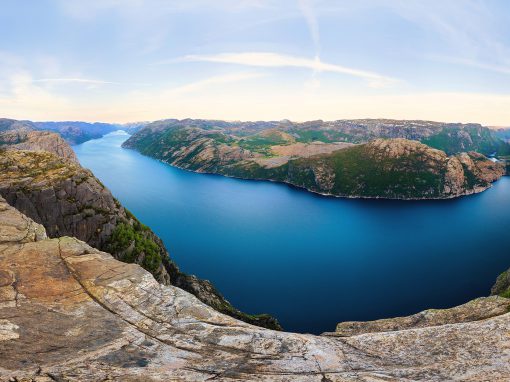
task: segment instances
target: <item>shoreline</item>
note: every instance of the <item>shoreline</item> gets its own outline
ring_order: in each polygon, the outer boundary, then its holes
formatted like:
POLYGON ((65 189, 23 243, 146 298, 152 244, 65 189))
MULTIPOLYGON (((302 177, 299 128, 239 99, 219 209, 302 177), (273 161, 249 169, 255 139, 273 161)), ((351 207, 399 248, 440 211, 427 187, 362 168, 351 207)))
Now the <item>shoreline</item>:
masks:
POLYGON ((493 183, 497 182, 500 178, 491 183, 486 187, 477 187, 462 194, 443 197, 403 198, 397 198, 378 196, 346 195, 340 195, 320 192, 285 181, 281 181, 272 179, 258 178, 247 178, 215 172, 203 171, 194 170, 170 163, 164 160, 153 157, 142 153, 134 148, 126 147, 125 148, 122 143, 121 148, 135 151, 144 156, 158 161, 172 167, 185 171, 198 174, 219 176, 227 178, 247 181, 270 182, 287 186, 297 190, 308 192, 315 195, 328 198, 359 200, 373 200, 396 201, 435 201, 459 199, 470 196, 479 194, 493 187, 493 183))

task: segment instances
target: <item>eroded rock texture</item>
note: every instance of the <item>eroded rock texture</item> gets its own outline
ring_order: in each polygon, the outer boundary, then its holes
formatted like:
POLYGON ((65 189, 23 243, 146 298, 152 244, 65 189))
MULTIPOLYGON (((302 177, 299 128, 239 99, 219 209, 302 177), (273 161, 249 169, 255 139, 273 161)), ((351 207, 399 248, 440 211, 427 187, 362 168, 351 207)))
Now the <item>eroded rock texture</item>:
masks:
POLYGON ((510 375, 510 314, 469 322, 336 338, 279 332, 253 326, 218 313, 188 293, 176 287, 161 285, 147 272, 137 265, 122 263, 76 239, 67 237, 47 239, 39 227, 0 199, 0 380, 35 381, 235 381, 438 381, 453 380, 476 381, 506 381, 510 375))
POLYGON ((25 128, 16 129, 0 132, 0 148, 12 150, 46 151, 78 164, 78 160, 73 150, 61 136, 55 133, 44 131, 32 131, 25 127, 25 128))
POLYGON ((429 309, 410 316, 386 319, 364 322, 343 322, 338 324, 334 333, 325 333, 326 335, 337 336, 348 336, 369 333, 396 331, 408 329, 438 326, 456 323, 478 321, 508 313, 510 308, 510 299, 496 296, 478 298, 462 305, 447 309, 429 309))
POLYGON ((8 150, 0 151, 0 194, 7 202, 38 223, 43 224, 49 237, 72 236, 84 241, 95 248, 108 251, 116 258, 125 262, 140 264, 149 271, 162 283, 175 285, 196 295, 199 299, 220 311, 251 323, 275 329, 281 328, 278 322, 269 315, 248 315, 234 308, 214 287, 209 281, 182 273, 170 257, 162 241, 147 227, 140 222, 115 199, 111 193, 90 171, 83 168, 76 162, 46 151, 30 151, 17 149, 15 144, 8 150))

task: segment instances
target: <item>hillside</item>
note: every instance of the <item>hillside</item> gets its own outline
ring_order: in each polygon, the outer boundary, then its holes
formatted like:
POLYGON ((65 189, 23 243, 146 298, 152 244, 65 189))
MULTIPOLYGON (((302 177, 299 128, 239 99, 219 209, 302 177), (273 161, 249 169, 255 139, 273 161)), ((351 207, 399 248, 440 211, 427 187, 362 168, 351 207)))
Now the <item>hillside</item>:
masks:
POLYGON ((13 132, 44 131, 49 131, 60 135, 68 144, 73 145, 83 143, 92 139, 97 139, 102 137, 107 134, 117 130, 122 130, 131 134, 135 133, 147 125, 149 122, 140 122, 121 124, 102 123, 98 122, 92 123, 78 121, 46 122, 21 121, 7 118, 0 118, 0 133, 13 132))
POLYGON ((255 162, 244 162, 226 170, 227 174, 248 178, 277 180, 320 193, 338 196, 401 199, 449 198, 478 192, 490 187, 491 183, 504 175, 504 169, 502 165, 487 160, 483 155, 472 152, 449 157, 442 151, 433 149, 419 142, 402 139, 378 139, 371 142, 338 150, 331 153, 289 160, 286 164, 276 167, 264 167, 255 162))
POLYGON ((97 139, 111 132, 118 130, 123 130, 131 134, 134 133, 146 125, 144 122, 127 124, 115 124, 95 122, 96 123, 91 123, 76 121, 65 121, 63 122, 33 122, 33 125, 40 130, 46 130, 55 132, 61 135, 69 144, 73 145, 82 143, 92 139, 97 139))
MULTIPOLYGON (((37 222, 45 226, 47 233, 50 237, 68 236, 75 237, 98 249, 108 251, 118 259, 126 262, 139 264, 149 271, 162 283, 176 285, 194 294, 203 301, 220 311, 251 323, 277 329, 281 328, 276 320, 267 315, 248 315, 234 308, 214 287, 210 282, 182 273, 170 257, 162 241, 147 227, 122 206, 91 172, 81 167, 75 159, 58 156, 58 152, 52 153, 38 149, 34 151, 24 150, 33 147, 24 146, 20 149, 17 143, 0 150, 0 194, 9 203, 37 222)), ((37 131, 28 134, 44 135, 48 139, 54 139, 58 141, 74 154, 71 149, 57 134, 37 131)))
MULTIPOLYGON (((445 136, 439 134, 446 128, 441 124, 410 121, 398 124, 394 121, 365 121, 361 130, 344 122, 340 125, 350 129, 351 135, 332 135, 332 130, 325 127, 322 121, 298 125, 287 122, 280 128, 258 129, 250 134, 241 134, 230 126, 212 121, 208 125, 201 121, 194 123, 187 120, 180 123, 173 120, 153 123, 132 136, 123 145, 178 167, 200 172, 215 173, 247 179, 262 179, 284 182, 316 192, 335 196, 406 199, 448 198, 475 193, 486 189, 505 172, 504 164, 491 162, 483 155, 474 151, 465 152, 459 150, 471 147, 491 149, 492 135, 484 133, 488 129, 471 125, 452 127, 445 136), (434 141, 456 154, 449 156, 443 151, 434 149, 415 140, 421 137, 425 141, 434 141), (377 138, 366 143, 356 143, 346 141, 363 141, 373 136, 382 136, 387 139, 377 138), (468 131, 479 140, 470 138, 470 144, 460 140, 469 136, 468 131), (395 138, 396 135, 414 139, 395 138), (440 135, 444 140, 435 139, 440 135)), ((504 148, 506 143, 494 138, 504 148)))
POLYGON ((0 197, 0 350, 0 380, 40 382, 63 381, 232 381, 236 380, 249 381, 422 381, 470 380, 505 381, 510 374, 509 335, 510 327, 509 300, 501 297, 478 299, 459 307, 441 311, 430 311, 411 317, 376 322, 339 324, 337 332, 321 336, 280 332, 259 328, 218 313, 181 289, 160 284, 139 266, 120 262, 107 253, 99 251, 72 237, 47 238, 44 228, 8 205, 0 197))
POLYGON ((157 121, 147 125, 145 132, 140 131, 137 135, 144 136, 150 131, 154 138, 162 137, 170 130, 193 130, 200 131, 204 134, 220 134, 241 143, 247 141, 248 146, 262 149, 269 144, 273 145, 292 141, 304 143, 317 142, 330 143, 337 142, 356 143, 365 143, 378 138, 401 138, 420 141, 432 147, 445 151, 448 155, 470 151, 476 151, 486 155, 510 155, 510 144, 502 141, 495 130, 476 124, 445 123, 428 121, 407 120, 369 119, 362 120, 312 121, 299 123, 286 120, 282 121, 231 122, 212 120, 195 120, 191 119, 179 120, 167 120, 157 121))

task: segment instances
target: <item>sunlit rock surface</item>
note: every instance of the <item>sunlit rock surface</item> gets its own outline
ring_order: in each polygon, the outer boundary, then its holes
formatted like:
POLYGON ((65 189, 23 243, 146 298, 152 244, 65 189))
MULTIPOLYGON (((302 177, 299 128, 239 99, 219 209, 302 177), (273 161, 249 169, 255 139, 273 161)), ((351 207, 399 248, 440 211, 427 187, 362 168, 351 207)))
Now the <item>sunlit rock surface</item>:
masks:
POLYGON ((369 333, 395 331, 408 329, 430 327, 456 323, 478 321, 504 314, 509 312, 510 306, 510 300, 506 298, 495 296, 477 298, 465 304, 448 309, 429 309, 410 316, 376 320, 365 322, 343 322, 338 324, 335 333, 325 333, 326 335, 337 336, 349 336, 369 333))
POLYGON ((47 239, 42 228, 0 199, 0 381, 203 381, 207 380, 228 381, 241 380, 266 381, 435 381, 454 380, 477 381, 505 381, 510 375, 510 315, 506 314, 476 321, 347 337, 329 337, 279 332, 252 326, 219 313, 179 288, 161 285, 147 272, 137 265, 122 263, 76 239, 67 237, 47 239))

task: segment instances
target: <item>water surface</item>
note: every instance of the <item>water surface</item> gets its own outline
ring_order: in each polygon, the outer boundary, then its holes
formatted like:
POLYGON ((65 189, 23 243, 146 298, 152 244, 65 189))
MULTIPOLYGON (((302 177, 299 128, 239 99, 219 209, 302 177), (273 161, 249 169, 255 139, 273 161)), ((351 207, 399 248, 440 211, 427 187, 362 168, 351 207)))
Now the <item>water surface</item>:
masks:
POLYGON ((510 179, 506 177, 496 183, 493 188, 481 194, 449 201, 407 201, 351 200, 323 197, 284 185, 267 182, 237 180, 214 175, 196 174, 175 168, 119 146, 129 137, 124 133, 113 133, 74 147, 82 165, 92 170, 122 203, 162 238, 172 257, 183 271, 210 280, 233 305, 249 313, 267 312, 278 318, 286 330, 316 333, 334 330, 337 322, 349 320, 367 320, 411 314, 427 308, 450 307, 487 294, 497 275, 510 266, 510 179))

